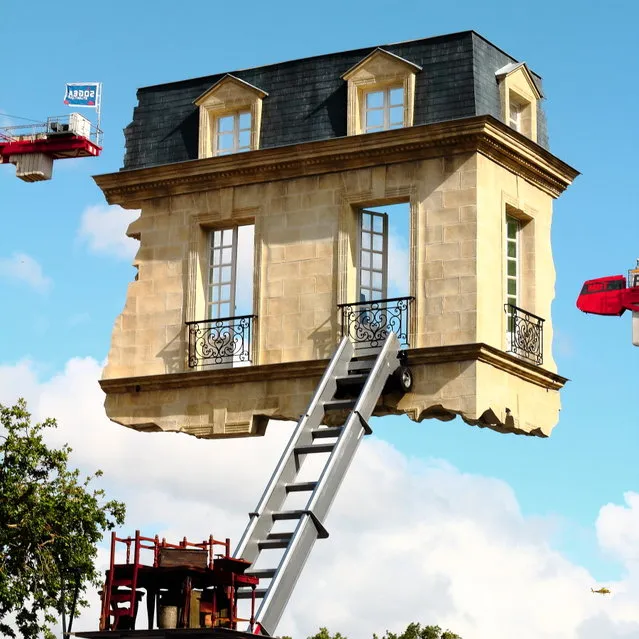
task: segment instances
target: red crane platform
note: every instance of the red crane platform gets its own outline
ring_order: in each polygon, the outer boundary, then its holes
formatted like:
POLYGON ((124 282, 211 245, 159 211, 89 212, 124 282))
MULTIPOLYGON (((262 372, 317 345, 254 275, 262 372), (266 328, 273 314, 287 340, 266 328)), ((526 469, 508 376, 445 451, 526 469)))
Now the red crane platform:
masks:
POLYGON ((16 165, 16 176, 25 181, 31 182, 51 179, 54 160, 83 157, 98 157, 102 151, 101 142, 102 131, 79 113, 72 113, 67 115, 48 118, 46 122, 26 125, 7 127, 0 129, 0 163, 10 163, 16 165))

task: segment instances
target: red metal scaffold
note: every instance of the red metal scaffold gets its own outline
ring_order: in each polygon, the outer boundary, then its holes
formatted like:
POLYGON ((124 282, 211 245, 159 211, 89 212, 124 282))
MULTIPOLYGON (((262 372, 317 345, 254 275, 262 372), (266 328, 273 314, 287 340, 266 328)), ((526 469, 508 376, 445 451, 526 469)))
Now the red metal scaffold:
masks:
POLYGON ((54 160, 82 157, 98 157, 102 150, 101 144, 102 132, 97 125, 78 113, 71 113, 67 115, 50 117, 44 122, 0 128, 0 163, 15 164, 17 177, 28 182, 51 180, 54 160))

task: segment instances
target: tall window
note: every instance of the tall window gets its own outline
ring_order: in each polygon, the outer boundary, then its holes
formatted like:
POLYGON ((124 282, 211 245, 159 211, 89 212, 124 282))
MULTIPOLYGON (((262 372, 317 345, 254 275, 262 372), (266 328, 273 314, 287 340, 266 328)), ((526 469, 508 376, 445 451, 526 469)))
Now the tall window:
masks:
POLYGON ((405 96, 403 87, 397 88, 388 88, 369 92, 365 94, 364 111, 364 131, 368 133, 378 131, 404 127, 404 112, 405 96))
POLYGON ((238 229, 234 228, 213 231, 210 234, 210 251, 207 308, 207 315, 209 319, 229 318, 235 314, 235 288, 237 253, 237 239, 238 229))
POLYGON ((215 155, 221 155, 251 150, 251 115, 250 111, 245 111, 218 117, 216 121, 215 148, 215 155))
POLYGON ((510 336, 514 331, 514 322, 515 312, 513 307, 519 307, 520 281, 520 234, 521 222, 512 216, 506 215, 506 298, 508 306, 508 326, 507 331, 510 336))
POLYGON ((359 296, 359 301, 370 301, 383 299, 387 298, 387 286, 388 216, 384 213, 362 210, 360 218, 359 296))

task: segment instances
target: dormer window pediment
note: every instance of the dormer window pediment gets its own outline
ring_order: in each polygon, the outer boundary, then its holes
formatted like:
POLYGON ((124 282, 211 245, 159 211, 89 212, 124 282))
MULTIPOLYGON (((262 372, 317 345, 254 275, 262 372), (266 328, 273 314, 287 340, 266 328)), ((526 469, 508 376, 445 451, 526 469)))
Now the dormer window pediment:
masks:
POLYGON ((228 73, 194 101, 200 113, 199 147, 198 158, 205 158, 258 149, 259 145, 262 105, 262 101, 268 94, 264 91, 228 73))
POLYGON ((412 126, 413 122, 415 87, 415 73, 421 70, 420 66, 378 47, 372 52, 343 74, 342 78, 348 83, 348 111, 347 134, 351 135, 412 126))
POLYGON ((537 108, 539 100, 543 98, 542 94, 526 64, 527 63, 511 63, 498 70, 495 74, 500 90, 502 120, 512 128, 536 142, 537 138, 537 108))

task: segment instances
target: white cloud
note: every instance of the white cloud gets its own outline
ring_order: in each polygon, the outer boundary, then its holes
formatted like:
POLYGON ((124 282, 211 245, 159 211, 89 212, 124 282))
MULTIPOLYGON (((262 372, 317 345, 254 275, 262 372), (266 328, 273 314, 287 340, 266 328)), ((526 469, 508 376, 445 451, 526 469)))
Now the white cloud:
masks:
POLYGON ((26 284, 35 290, 42 293, 46 292, 52 287, 52 281, 49 277, 45 276, 41 266, 35 259, 25 253, 15 252, 10 258, 0 258, 0 278, 4 278, 11 281, 26 284))
POLYGON ((78 236, 81 241, 86 243, 90 251, 96 254, 114 257, 118 259, 129 260, 133 259, 138 249, 139 245, 137 241, 126 236, 126 231, 130 223, 139 216, 139 211, 130 211, 117 206, 96 205, 87 207, 82 214, 78 236))
MULTIPOLYGON (((586 569, 571 562, 550 546, 547 522, 522 516, 514 491, 504 481, 461 472, 443 461, 423 461, 405 456, 384 441, 366 437, 326 523, 331 536, 316 545, 277 631, 301 639, 323 625, 352 637, 371 637, 373 632, 402 629, 408 622, 419 621, 451 628, 467 639, 586 639, 639 637, 639 572, 630 560, 639 539, 639 495, 627 493, 625 506, 607 505, 601 509, 597 529, 601 545, 626 562, 628 576, 618 583, 606 584, 614 593, 610 596, 592 595, 589 587, 597 585, 586 569)), ((124 535, 139 528, 145 533, 200 540, 212 533, 218 537, 230 536, 236 543, 291 430, 291 424, 271 423, 265 438, 202 442, 181 434, 143 434, 112 424, 104 417, 98 379, 101 367, 94 359, 78 358, 68 361, 65 370, 42 384, 28 361, 0 369, 0 401, 7 402, 26 394, 37 417, 55 416, 61 427, 51 435, 56 442, 68 441, 74 449, 74 462, 87 471, 101 467, 109 494, 128 502, 128 517, 124 535)), ((97 597, 75 625, 75 630, 96 629, 98 615, 97 597)))

